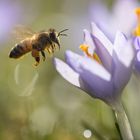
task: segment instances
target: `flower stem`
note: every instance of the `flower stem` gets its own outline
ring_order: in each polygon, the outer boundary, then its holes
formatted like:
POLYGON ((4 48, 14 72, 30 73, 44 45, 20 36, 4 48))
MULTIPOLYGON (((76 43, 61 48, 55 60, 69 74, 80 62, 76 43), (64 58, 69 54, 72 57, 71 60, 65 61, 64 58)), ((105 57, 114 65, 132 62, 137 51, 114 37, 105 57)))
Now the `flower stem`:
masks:
POLYGON ((129 121, 123 106, 121 102, 117 102, 117 104, 115 104, 114 109, 113 107, 115 115, 117 122, 119 126, 120 132, 123 139, 124 140, 134 140, 134 139, 131 128, 129 121))

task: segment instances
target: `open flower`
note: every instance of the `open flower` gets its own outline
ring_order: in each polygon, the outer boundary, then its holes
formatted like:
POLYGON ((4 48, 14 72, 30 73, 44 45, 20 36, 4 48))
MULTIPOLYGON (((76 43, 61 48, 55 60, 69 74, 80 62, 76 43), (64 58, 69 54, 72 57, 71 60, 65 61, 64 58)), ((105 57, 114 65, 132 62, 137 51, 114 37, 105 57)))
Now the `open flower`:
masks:
POLYGON ((54 63, 57 71, 59 72, 61 76, 72 84, 79 88, 83 90, 90 95, 95 98, 101 99, 112 107, 115 113, 116 119, 118 123, 122 138, 126 140, 129 139, 134 140, 130 124, 124 109, 121 103, 120 99, 122 91, 128 82, 130 78, 132 71, 134 56, 134 49, 126 38, 123 33, 117 32, 114 43, 112 44, 102 31, 95 25, 97 24, 92 23, 92 34, 86 30, 84 30, 84 38, 85 36, 84 43, 79 47, 84 53, 86 55, 79 55, 71 51, 66 51, 66 63, 61 60, 57 58, 54 59, 54 63))
POLYGON ((114 44, 112 44, 100 29, 93 23, 92 24, 92 34, 90 33, 86 30, 84 30, 85 39, 84 44, 79 47, 84 51, 85 55, 82 56, 71 51, 66 51, 66 63, 56 58, 54 59, 56 69, 62 76, 62 77, 68 81, 72 84, 88 93, 90 95, 95 98, 98 98, 111 105, 119 98, 123 89, 129 80, 131 75, 132 69, 132 62, 134 58, 134 51, 130 44, 127 40, 125 36, 121 32, 117 32, 114 44))
POLYGON ((71 51, 66 51, 65 58, 66 56, 66 63, 57 58, 54 59, 55 66, 57 71, 61 74, 61 76, 72 84, 79 88, 83 90, 90 95, 95 98, 98 98, 110 105, 113 105, 120 97, 122 91, 126 85, 130 78, 132 71, 132 66, 134 58, 134 52, 133 48, 130 44, 126 38, 123 33, 119 32, 118 31, 113 45, 104 34, 96 25, 97 24, 92 23, 92 34, 90 33, 86 30, 84 30, 84 38, 85 36, 84 42, 80 47, 84 53, 86 55, 82 55, 82 56, 71 51))

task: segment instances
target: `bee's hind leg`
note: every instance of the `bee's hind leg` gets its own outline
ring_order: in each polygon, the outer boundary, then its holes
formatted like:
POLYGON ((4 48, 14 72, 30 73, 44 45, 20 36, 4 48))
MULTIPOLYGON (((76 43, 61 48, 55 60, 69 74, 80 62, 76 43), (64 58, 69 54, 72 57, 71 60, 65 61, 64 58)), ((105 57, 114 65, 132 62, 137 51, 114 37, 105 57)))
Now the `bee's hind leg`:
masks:
POLYGON ((32 50, 32 55, 35 59, 36 63, 35 62, 34 66, 38 66, 39 62, 40 62, 40 58, 39 51, 35 49, 32 50))
POLYGON ((41 53, 43 57, 43 61, 45 61, 46 57, 44 51, 41 51, 41 53))
POLYGON ((37 66, 38 66, 38 65, 40 61, 40 57, 35 57, 36 63, 33 65, 37 66))

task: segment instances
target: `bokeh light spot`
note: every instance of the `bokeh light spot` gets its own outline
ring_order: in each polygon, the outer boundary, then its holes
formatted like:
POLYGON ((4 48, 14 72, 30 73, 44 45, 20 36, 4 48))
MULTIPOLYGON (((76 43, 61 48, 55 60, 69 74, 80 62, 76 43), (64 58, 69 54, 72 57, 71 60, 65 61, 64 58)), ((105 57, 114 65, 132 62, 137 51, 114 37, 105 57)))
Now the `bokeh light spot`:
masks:
POLYGON ((85 130, 84 130, 83 134, 85 138, 89 138, 93 135, 92 134, 91 130, 87 129, 85 130))

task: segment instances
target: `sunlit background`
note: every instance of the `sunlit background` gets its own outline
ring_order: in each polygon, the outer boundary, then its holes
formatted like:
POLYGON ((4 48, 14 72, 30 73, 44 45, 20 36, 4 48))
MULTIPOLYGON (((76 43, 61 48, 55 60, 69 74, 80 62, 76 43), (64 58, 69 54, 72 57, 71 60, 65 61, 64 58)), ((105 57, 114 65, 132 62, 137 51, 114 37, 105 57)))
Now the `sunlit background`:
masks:
MULTIPOLYGON (((105 18, 99 18, 101 13, 99 13, 101 7, 114 18, 118 18, 117 12, 121 15, 119 8, 114 11, 116 5, 116 1, 107 0, 105 1, 83 0, 29 0, 0 0, 0 140, 84 140, 88 139, 93 140, 100 140, 95 136, 99 134, 106 140, 120 140, 115 124, 115 120, 111 108, 101 101, 92 98, 85 93, 66 82, 55 70, 53 64, 53 58, 54 56, 59 58, 64 59, 64 52, 68 49, 81 53, 78 46, 83 42, 83 29, 90 29, 90 22, 93 20, 100 20, 100 24, 103 25, 113 26, 115 30, 120 27, 116 20, 112 21, 105 18), (56 51, 53 56, 51 56, 47 54, 47 59, 45 62, 41 62, 37 68, 33 67, 34 60, 30 53, 23 58, 16 60, 10 59, 8 56, 11 49, 18 42, 11 34, 14 27, 19 24, 26 26, 35 31, 46 30, 52 27, 59 31, 68 28, 69 30, 67 31, 68 37, 61 37, 61 47, 60 51, 56 51), (108 20, 108 24, 104 22, 108 20)), ((123 94, 123 102, 128 114, 136 140, 140 140, 140 120, 139 122, 140 112, 139 104, 140 96, 140 80, 133 75, 123 94)), ((124 9, 126 5, 122 5, 121 9, 128 10, 128 15, 134 14, 132 10, 124 9)), ((135 1, 133 7, 139 6, 139 3, 135 1)), ((127 33, 126 24, 122 30, 127 33)), ((135 16, 133 22, 131 25, 135 25, 135 16)), ((129 15, 126 19, 130 17, 129 15)))

